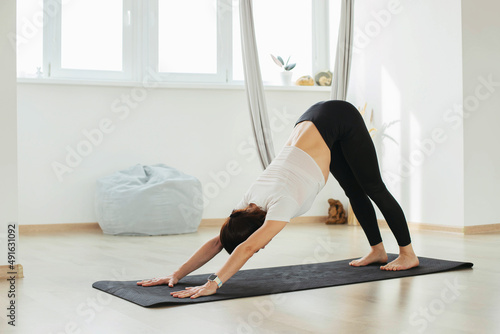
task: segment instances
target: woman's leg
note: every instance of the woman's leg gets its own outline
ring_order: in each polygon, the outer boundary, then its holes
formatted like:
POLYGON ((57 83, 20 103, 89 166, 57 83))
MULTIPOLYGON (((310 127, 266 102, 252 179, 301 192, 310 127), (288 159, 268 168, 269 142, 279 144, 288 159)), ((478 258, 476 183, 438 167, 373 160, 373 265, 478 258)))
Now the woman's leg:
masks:
POLYGON ((368 239, 371 249, 370 253, 360 259, 351 261, 349 264, 353 266, 363 266, 372 263, 386 263, 388 258, 382 242, 374 208, 370 200, 365 192, 359 184, 351 170, 344 156, 339 142, 337 141, 331 148, 331 158, 330 171, 340 184, 349 200, 356 216, 368 239))
POLYGON ((375 203, 382 213, 395 237, 399 246, 403 247, 409 245, 411 241, 409 230, 404 214, 399 204, 387 189, 382 179, 373 142, 363 122, 362 128, 355 131, 347 138, 341 140, 340 144, 343 153, 354 175, 365 192, 375 203))
MULTIPOLYGON (((408 228, 404 215, 399 205, 385 187, 381 178, 375 151, 373 143, 360 114, 354 106, 346 101, 333 100, 319 102, 310 107, 299 119, 296 124, 307 119, 313 122, 330 149, 332 159, 330 167, 330 171, 339 182, 349 198, 354 211, 367 237, 372 248, 372 252, 363 258, 354 262, 358 265, 365 265, 371 262, 379 262, 384 255, 387 261, 387 256, 384 249, 373 206, 368 196, 373 199, 384 215, 400 246, 402 253, 408 250, 412 253, 408 228)), ((406 267, 406 265, 401 265, 399 269, 406 267)), ((393 264, 390 268, 396 268, 393 264)))
POLYGON ((344 156, 357 181, 365 192, 375 203, 382 213, 395 237, 400 247, 400 255, 396 260, 380 268, 390 270, 402 270, 417 266, 419 264, 418 259, 412 248, 410 235, 407 223, 403 212, 399 204, 387 189, 381 177, 374 144, 361 116, 359 114, 357 110, 353 110, 353 122, 350 121, 351 131, 339 141, 344 156))
POLYGON ((331 159, 330 170, 332 174, 337 180, 344 191, 350 202, 354 212, 358 220, 366 235, 371 247, 382 242, 374 208, 369 198, 356 179, 344 156, 340 143, 338 141, 331 147, 331 159))

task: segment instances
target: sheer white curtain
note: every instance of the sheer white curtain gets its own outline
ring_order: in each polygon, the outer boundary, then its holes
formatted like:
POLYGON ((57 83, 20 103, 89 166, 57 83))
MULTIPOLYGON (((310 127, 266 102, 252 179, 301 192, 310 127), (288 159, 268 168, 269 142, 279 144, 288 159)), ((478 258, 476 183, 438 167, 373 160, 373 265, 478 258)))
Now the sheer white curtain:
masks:
MULTIPOLYGON (((269 120, 263 86, 256 42, 253 12, 253 4, 252 0, 240 0, 240 14, 242 53, 245 78, 245 84, 250 115, 255 139, 259 156, 264 169, 269 165, 275 156, 269 120)), ((346 99, 352 56, 353 28, 353 20, 354 0, 342 0, 341 17, 334 73, 332 85, 331 99, 346 99)))
POLYGON ((243 64, 245 79, 245 84, 252 125, 258 151, 262 166, 264 169, 268 166, 275 156, 273 143, 263 86, 255 35, 252 0, 240 0, 241 43, 242 47, 243 64))
POLYGON ((352 56, 353 30, 354 0, 342 0, 341 13, 341 17, 338 35, 338 39, 335 65, 332 83, 332 88, 330 98, 332 99, 345 100, 347 95, 352 56))

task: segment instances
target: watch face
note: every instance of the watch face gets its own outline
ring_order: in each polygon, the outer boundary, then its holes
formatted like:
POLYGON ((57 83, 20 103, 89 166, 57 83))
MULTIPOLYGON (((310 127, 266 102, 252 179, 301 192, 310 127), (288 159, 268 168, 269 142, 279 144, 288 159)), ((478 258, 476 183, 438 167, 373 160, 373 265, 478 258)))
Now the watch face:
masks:
POLYGON ((217 276, 218 275, 212 274, 208 277, 208 281, 209 280, 213 281, 217 276))

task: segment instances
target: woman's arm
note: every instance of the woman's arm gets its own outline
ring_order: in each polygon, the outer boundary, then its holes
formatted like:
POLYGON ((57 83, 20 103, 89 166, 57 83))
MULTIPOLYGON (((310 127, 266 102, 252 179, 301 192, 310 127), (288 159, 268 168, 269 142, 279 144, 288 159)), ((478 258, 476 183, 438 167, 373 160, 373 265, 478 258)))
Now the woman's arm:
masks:
POLYGON ((237 246, 229 258, 220 270, 216 272, 217 275, 221 280, 224 283, 237 272, 241 269, 246 262, 258 251, 265 246, 286 226, 287 222, 279 221, 274 221, 268 220, 244 242, 237 246))
POLYGON ((219 235, 218 235, 207 242, 201 247, 178 269, 172 274, 164 277, 141 281, 136 283, 139 285, 146 286, 151 286, 158 285, 167 284, 172 287, 181 279, 193 271, 201 267, 210 260, 222 250, 222 246, 219 235))
MULTIPOLYGON (((221 269, 216 272, 216 274, 220 279, 224 283, 237 272, 241 269, 246 262, 259 250, 265 246, 286 226, 287 222, 281 221, 265 221, 265 223, 244 242, 234 249, 231 255, 221 269)), ((215 293, 218 287, 214 282, 207 281, 207 283, 201 286, 188 288, 183 291, 172 292, 171 294, 175 297, 183 298, 187 297, 196 298, 200 296, 207 296, 215 293)))
POLYGON ((199 268, 205 264, 209 261, 223 249, 220 239, 219 235, 218 235, 207 242, 201 247, 180 267, 173 274, 178 277, 179 280, 195 270, 199 268))

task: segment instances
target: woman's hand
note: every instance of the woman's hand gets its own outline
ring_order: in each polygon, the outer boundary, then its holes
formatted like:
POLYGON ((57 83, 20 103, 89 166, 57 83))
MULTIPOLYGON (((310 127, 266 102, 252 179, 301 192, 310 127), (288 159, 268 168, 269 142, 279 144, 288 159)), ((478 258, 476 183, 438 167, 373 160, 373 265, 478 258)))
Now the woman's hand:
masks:
POLYGON ((169 287, 173 287, 180 280, 173 274, 163 277, 150 279, 148 280, 144 280, 137 282, 137 285, 147 286, 151 286, 168 284, 169 287))
POLYGON ((218 288, 218 286, 216 282, 211 281, 207 281, 207 283, 201 286, 193 287, 186 287, 186 290, 182 291, 171 292, 170 294, 174 297, 177 298, 184 298, 189 297, 192 299, 202 296, 206 296, 215 294, 218 288))

